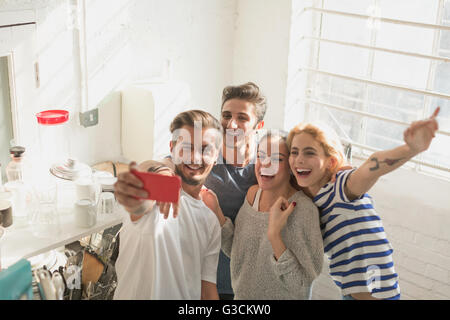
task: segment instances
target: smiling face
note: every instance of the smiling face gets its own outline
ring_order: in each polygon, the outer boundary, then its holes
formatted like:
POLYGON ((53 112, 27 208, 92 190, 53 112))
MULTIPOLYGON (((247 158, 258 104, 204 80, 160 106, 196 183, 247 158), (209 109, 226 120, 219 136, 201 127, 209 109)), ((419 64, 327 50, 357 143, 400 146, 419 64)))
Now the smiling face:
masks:
POLYGON ((335 162, 335 158, 326 155, 322 146, 313 136, 303 131, 302 133, 295 135, 292 140, 289 161, 290 167, 296 178, 297 182, 300 187, 305 188, 312 191, 312 195, 315 195, 330 179, 331 174, 329 170, 335 162))
POLYGON ((289 152, 286 144, 281 138, 274 136, 276 137, 269 137, 262 139, 258 146, 257 158, 255 166, 255 172, 259 187, 263 190, 272 190, 277 189, 286 184, 289 184, 290 173, 289 162, 289 152))
POLYGON ((221 123, 224 130, 224 142, 228 148, 234 148, 244 145, 253 134, 258 121, 256 113, 256 108, 254 104, 245 100, 237 99, 230 99, 225 102, 222 108, 221 115, 221 123))
POLYGON ((191 126, 185 125, 178 132, 176 143, 171 142, 171 151, 176 173, 182 178, 183 183, 194 186, 203 184, 210 172, 218 155, 217 141, 219 132, 212 128, 195 128, 191 126))

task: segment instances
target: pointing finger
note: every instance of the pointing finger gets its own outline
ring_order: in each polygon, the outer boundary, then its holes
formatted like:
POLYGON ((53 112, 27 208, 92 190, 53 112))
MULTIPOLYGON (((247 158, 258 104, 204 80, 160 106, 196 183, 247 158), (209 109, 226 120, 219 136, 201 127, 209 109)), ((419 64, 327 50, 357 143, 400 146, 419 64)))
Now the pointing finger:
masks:
POLYGON ((437 117, 440 111, 440 106, 438 106, 434 111, 431 117, 430 118, 432 119, 437 117))

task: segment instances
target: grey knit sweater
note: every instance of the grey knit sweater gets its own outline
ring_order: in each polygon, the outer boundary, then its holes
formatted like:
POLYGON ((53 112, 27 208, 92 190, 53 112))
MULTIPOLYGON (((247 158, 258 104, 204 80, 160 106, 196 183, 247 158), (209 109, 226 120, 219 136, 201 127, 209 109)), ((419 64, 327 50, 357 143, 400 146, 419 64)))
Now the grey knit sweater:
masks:
POLYGON ((290 299, 309 299, 313 280, 321 273, 323 261, 323 244, 320 226, 318 209, 313 203, 303 192, 299 191, 290 198, 289 202, 295 201, 297 205, 294 211, 289 217, 287 223, 282 232, 282 238, 287 248, 277 262, 274 257, 272 247, 267 235, 269 213, 257 211, 245 200, 235 220, 235 226, 228 217, 222 228, 222 250, 231 260, 231 275, 232 285, 235 295, 235 299, 247 299, 252 300, 271 299, 275 300, 290 299))

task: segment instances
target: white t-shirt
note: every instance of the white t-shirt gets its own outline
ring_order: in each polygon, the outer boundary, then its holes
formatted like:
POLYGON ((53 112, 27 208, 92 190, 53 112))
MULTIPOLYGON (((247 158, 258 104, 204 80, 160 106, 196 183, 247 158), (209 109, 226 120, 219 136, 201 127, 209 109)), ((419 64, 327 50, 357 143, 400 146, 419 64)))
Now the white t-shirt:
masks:
POLYGON ((123 228, 120 234, 120 245, 119 256, 116 262, 116 270, 118 281, 118 285, 115 292, 114 299, 156 299, 173 300, 177 299, 190 300, 197 300, 201 298, 201 280, 216 283, 217 266, 221 243, 221 229, 218 220, 213 212, 200 200, 195 199, 183 191, 181 191, 178 216, 174 219, 171 212, 166 221, 156 205, 152 211, 135 222, 131 221, 128 214, 124 217, 123 228))

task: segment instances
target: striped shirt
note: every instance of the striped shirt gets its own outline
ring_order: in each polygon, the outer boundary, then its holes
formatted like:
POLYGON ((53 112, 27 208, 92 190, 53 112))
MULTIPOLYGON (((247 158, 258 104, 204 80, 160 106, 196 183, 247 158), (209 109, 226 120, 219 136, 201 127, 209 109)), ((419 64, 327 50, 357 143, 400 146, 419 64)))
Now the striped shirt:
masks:
POLYGON ((400 290, 398 282, 398 276, 395 271, 392 257, 393 249, 387 238, 380 218, 375 212, 371 197, 367 194, 350 202, 344 192, 344 187, 349 176, 355 169, 338 172, 335 183, 330 182, 321 189, 314 200, 320 211, 320 217, 321 229, 324 242, 324 251, 330 260, 330 274, 335 282, 341 289, 344 296, 349 294, 366 292, 371 293, 373 297, 381 299, 400 299, 400 290))

